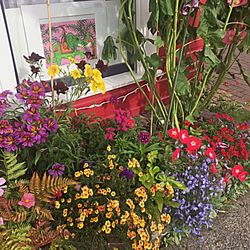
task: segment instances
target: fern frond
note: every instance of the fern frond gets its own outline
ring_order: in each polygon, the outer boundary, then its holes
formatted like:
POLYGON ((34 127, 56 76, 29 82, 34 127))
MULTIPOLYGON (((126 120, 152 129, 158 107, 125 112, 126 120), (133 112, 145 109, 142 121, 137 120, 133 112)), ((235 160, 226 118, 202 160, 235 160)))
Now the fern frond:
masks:
POLYGON ((30 181, 30 187, 29 185, 30 192, 34 194, 38 200, 42 201, 51 202, 55 195, 64 188, 71 185, 74 185, 79 184, 74 180, 70 179, 61 177, 47 176, 46 171, 44 174, 41 180, 38 174, 35 172, 32 177, 30 181))
POLYGON ((51 221, 54 220, 52 215, 50 211, 49 210, 45 208, 41 208, 40 206, 36 206, 35 205, 34 210, 40 218, 42 220, 47 220, 51 221))
POLYGON ((24 175, 26 173, 27 169, 26 167, 25 169, 25 164, 24 162, 20 163, 18 163, 16 154, 12 153, 5 151, 7 152, 3 152, 3 161, 6 172, 6 178, 8 181, 12 181, 17 179, 24 175))

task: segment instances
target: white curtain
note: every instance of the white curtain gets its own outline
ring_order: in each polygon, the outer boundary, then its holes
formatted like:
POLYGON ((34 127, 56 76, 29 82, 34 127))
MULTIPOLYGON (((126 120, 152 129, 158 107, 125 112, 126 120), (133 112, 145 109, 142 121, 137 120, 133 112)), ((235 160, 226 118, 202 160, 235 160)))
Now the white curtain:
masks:
MULTIPOLYGON (((4 0, 5 6, 5 8, 17 8, 21 6, 22 5, 28 5, 41 4, 45 4, 48 2, 45 0, 4 0)), ((61 3, 72 2, 75 0, 50 0, 51 3, 61 3)))

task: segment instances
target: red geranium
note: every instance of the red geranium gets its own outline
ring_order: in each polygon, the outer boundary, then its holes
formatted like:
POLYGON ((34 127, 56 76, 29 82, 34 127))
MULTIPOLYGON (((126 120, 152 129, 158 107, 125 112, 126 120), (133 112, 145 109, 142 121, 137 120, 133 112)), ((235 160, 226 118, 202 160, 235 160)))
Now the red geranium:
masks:
POLYGON ((229 179, 228 177, 228 173, 227 173, 224 178, 224 182, 227 183, 228 183, 229 179))
POLYGON ((169 129, 168 132, 168 134, 171 138, 176 139, 178 138, 179 134, 179 133, 177 128, 172 128, 174 129, 169 129))
POLYGON ((208 148, 205 153, 205 155, 211 159, 215 159, 216 157, 216 155, 213 149, 212 148, 208 148))
POLYGON ((179 158, 181 149, 179 148, 178 148, 173 152, 172 157, 172 161, 174 161, 174 160, 179 158))
POLYGON ((214 174, 216 174, 217 170, 216 165, 217 164, 213 163, 210 168, 210 171, 214 174))
POLYGON ((200 149, 201 145, 202 145, 202 141, 196 137, 192 136, 190 137, 189 138, 187 144, 188 147, 187 150, 189 152, 195 151, 200 149))
POLYGON ((228 45, 232 44, 233 40, 235 39, 236 33, 234 29, 231 29, 227 31, 225 37, 223 39, 224 44, 228 45))
POLYGON ((248 174, 248 172, 244 171, 240 173, 239 172, 238 178, 241 182, 246 181, 246 177, 248 174))
POLYGON ((179 137, 179 141, 180 139, 181 143, 186 144, 188 142, 189 138, 188 131, 186 130, 180 130, 179 137))
POLYGON ((238 177, 241 172, 243 172, 243 170, 244 170, 242 165, 235 165, 232 169, 232 174, 234 177, 238 177))

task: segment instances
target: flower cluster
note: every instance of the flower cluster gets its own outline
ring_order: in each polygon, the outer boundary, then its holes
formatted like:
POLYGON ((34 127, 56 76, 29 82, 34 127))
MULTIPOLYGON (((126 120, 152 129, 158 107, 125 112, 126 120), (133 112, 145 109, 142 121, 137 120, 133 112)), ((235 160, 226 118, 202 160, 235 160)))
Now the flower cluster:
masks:
POLYGON ((173 176, 187 187, 187 190, 176 190, 173 200, 180 203, 180 206, 177 208, 165 208, 166 210, 170 210, 172 218, 174 218, 173 223, 174 231, 179 232, 185 232, 191 233, 195 235, 200 235, 202 230, 203 226, 209 227, 212 225, 213 211, 214 211, 212 202, 212 198, 218 194, 222 187, 219 181, 217 181, 215 176, 211 177, 209 174, 211 159, 207 158, 208 159, 203 160, 201 165, 196 165, 196 160, 194 161, 194 165, 189 166, 182 172, 173 173, 173 176))
MULTIPOLYGON (((115 119, 116 124, 116 128, 110 127, 106 128, 105 139, 113 141, 115 136, 117 135, 118 131, 122 131, 127 132, 129 128, 130 129, 134 127, 135 120, 134 122, 134 120, 131 116, 130 112, 119 109, 114 111, 116 116, 115 119)), ((145 142, 150 139, 145 135, 143 138, 145 138, 145 142)))
POLYGON ((16 108, 15 115, 13 118, 9 115, 9 110, 6 109, 8 106, 11 110, 11 104, 8 104, 7 95, 2 93, 1 96, 7 96, 1 100, 2 104, 2 115, 0 121, 0 147, 8 151, 13 151, 17 150, 20 146, 23 148, 27 147, 31 147, 36 144, 44 143, 51 132, 54 133, 57 131, 58 127, 57 122, 53 119, 48 117, 47 115, 43 117, 43 113, 41 111, 41 107, 44 101, 45 92, 48 87, 44 82, 33 82, 24 80, 17 88, 18 92, 16 95, 17 99, 23 103, 19 106, 21 107, 16 108))
POLYGON ((85 65, 84 75, 86 78, 87 83, 89 83, 91 84, 90 88, 95 94, 98 90, 98 89, 103 93, 107 92, 106 91, 106 88, 104 82, 102 78, 102 74, 98 68, 94 69, 88 64, 85 65))

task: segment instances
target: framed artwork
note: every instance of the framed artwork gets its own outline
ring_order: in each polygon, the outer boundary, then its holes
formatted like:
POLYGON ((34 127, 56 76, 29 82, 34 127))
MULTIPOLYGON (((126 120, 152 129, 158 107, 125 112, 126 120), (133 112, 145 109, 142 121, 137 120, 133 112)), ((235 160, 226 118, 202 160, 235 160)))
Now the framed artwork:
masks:
MULTIPOLYGON (((106 10, 104 1, 84 1, 82 2, 76 2, 55 4, 51 4, 52 32, 52 37, 53 63, 58 65, 66 69, 69 62, 69 56, 78 60, 84 59, 93 65, 100 56, 104 40, 107 36, 106 19, 106 10)), ((46 62, 43 66, 44 79, 47 80, 50 78, 47 73, 47 69, 50 63, 49 39, 47 5, 44 4, 40 5, 33 5, 21 6, 23 21, 26 38, 27 46, 29 54, 33 52, 40 54, 46 58, 46 62)))
MULTIPOLYGON (((69 57, 73 58, 79 61, 83 59, 86 61, 89 60, 97 59, 96 39, 95 18, 90 18, 88 19, 82 19, 70 21, 62 22, 56 22, 52 23, 52 45, 53 57, 52 62, 60 66, 69 64, 69 57)), ((48 68, 50 64, 50 59, 49 36, 49 27, 47 23, 45 24, 40 24, 41 33, 43 45, 44 53, 46 61, 46 67, 48 68)))

